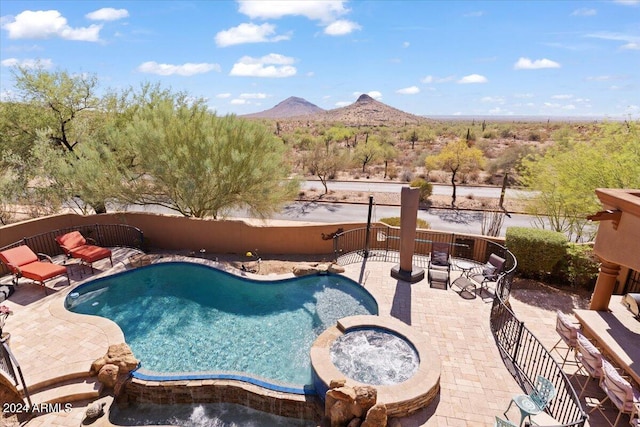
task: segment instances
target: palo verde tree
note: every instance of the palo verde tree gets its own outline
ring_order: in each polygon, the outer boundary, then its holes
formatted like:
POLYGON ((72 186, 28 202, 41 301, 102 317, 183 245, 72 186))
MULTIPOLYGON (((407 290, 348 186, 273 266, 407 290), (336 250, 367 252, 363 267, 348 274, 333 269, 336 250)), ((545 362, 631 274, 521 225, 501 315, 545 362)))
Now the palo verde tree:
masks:
POLYGON ((464 139, 461 139, 447 143, 438 154, 426 157, 425 162, 425 166, 427 170, 441 169, 451 173, 452 197, 451 207, 455 209, 456 195, 456 177, 460 174, 464 174, 484 168, 484 156, 481 150, 473 146, 469 146, 464 139))
POLYGON ((299 183, 287 179, 289 167, 285 161, 285 146, 270 129, 261 124, 245 120, 232 115, 219 117, 210 112, 202 100, 192 100, 184 94, 165 94, 161 96, 150 95, 150 103, 135 106, 136 110, 127 125, 113 134, 111 138, 126 142, 129 152, 134 153, 130 194, 137 196, 137 203, 160 205, 191 217, 217 217, 234 208, 246 208, 253 214, 263 217, 278 210, 282 203, 293 198, 299 183))
POLYGON ((318 177, 324 188, 324 194, 328 193, 327 181, 336 175, 338 171, 346 165, 347 161, 348 152, 343 150, 341 151, 336 143, 328 143, 324 140, 317 138, 312 140, 310 149, 305 154, 305 165, 310 173, 318 177))
POLYGON ((592 238, 586 216, 599 210, 601 206, 595 193, 595 188, 640 188, 640 121, 621 123, 608 123, 584 137, 580 137, 576 134, 549 148, 546 152, 526 158, 522 163, 522 181, 530 189, 536 192, 527 207, 528 212, 538 217, 536 224, 542 228, 548 223, 553 231, 563 232, 576 241, 592 238))
MULTIPOLYGON (((2 136, 0 143, 3 153, 10 155, 11 162, 3 162, 3 167, 12 167, 14 177, 24 183, 22 194, 13 194, 28 204, 56 208, 56 204, 72 197, 82 200, 82 205, 92 207, 97 213, 106 212, 104 197, 94 192, 86 193, 78 189, 64 195, 63 189, 69 187, 56 184, 55 165, 60 158, 67 163, 65 169, 72 170, 79 156, 75 153, 82 142, 93 140, 97 131, 103 128, 104 116, 101 106, 101 99, 96 95, 97 87, 97 77, 84 74, 72 75, 64 71, 48 71, 41 67, 32 68, 18 67, 13 70, 16 93, 11 101, 2 103, 2 117, 0 127, 2 136), (37 187, 28 188, 27 182, 38 182, 37 187), (37 179, 46 177, 38 174, 44 170, 47 180, 37 179), (42 143, 49 145, 43 148, 42 143), (54 159, 45 156, 50 154, 54 159)), ((91 178, 77 174, 74 180, 86 180, 91 178)))

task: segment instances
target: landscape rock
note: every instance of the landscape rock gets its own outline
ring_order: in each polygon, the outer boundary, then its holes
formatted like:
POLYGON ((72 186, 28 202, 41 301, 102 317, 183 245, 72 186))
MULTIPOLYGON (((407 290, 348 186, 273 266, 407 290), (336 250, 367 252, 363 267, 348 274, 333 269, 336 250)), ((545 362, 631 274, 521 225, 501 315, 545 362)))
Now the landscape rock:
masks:
POLYGON ((352 408, 352 412, 355 417, 361 418, 376 404, 377 400, 377 391, 375 387, 369 386, 354 386, 355 395, 354 404, 352 408))
POLYGON ((139 362, 135 357, 129 347, 126 343, 110 345, 106 355, 94 361, 91 367, 91 373, 99 373, 103 366, 107 364, 112 364, 118 366, 120 373, 125 374, 137 368, 139 362))
POLYGON ((94 402, 89 405, 88 406, 85 412, 85 418, 88 419, 94 419, 99 417, 103 415, 104 414, 104 410, 105 402, 94 402))
POLYGON ((345 401, 337 401, 330 407, 330 423, 331 427, 344 427, 349 423, 352 418, 349 402, 345 401))
POLYGON ((347 427, 360 427, 362 422, 363 421, 359 418, 354 418, 348 423, 347 427))
POLYGON ((333 263, 328 266, 328 272, 336 274, 344 273, 346 271, 344 267, 334 263, 333 263))
POLYGON ((342 378, 338 379, 334 379, 330 381, 329 388, 332 389, 340 387, 344 387, 346 384, 346 380, 345 378, 342 378))
POLYGON ((105 364, 100 370, 97 377, 99 382, 100 382, 105 386, 109 388, 113 388, 117 382, 119 370, 119 366, 112 364, 105 364))
POLYGON ((366 417, 364 421, 361 425, 361 427, 387 427, 387 410, 386 405, 382 404, 377 404, 367 411, 366 417))
POLYGON ((316 265, 302 264, 301 264, 294 266, 292 269, 293 274, 297 277, 315 274, 317 274, 318 270, 316 265))

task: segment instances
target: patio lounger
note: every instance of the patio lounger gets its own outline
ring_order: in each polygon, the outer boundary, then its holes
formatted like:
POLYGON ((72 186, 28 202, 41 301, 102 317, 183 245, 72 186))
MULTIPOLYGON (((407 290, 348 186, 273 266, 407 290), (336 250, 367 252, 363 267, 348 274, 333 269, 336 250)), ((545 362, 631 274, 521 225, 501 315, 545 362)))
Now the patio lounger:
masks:
POLYGON ((50 257, 45 254, 36 254, 27 245, 22 245, 17 247, 0 252, 0 259, 9 269, 14 276, 13 284, 17 285, 19 277, 24 277, 32 280, 44 287, 46 291, 45 281, 62 275, 66 275, 69 286, 70 282, 66 267, 53 263, 50 257), (39 256, 48 260, 48 262, 40 261, 39 256))
POLYGON ((87 243, 87 239, 78 231, 73 231, 57 237, 55 239, 68 257, 80 259, 84 264, 88 264, 91 268, 93 274, 93 268, 92 263, 102 259, 109 258, 112 266, 113 266, 112 257, 112 253, 110 249, 87 243))

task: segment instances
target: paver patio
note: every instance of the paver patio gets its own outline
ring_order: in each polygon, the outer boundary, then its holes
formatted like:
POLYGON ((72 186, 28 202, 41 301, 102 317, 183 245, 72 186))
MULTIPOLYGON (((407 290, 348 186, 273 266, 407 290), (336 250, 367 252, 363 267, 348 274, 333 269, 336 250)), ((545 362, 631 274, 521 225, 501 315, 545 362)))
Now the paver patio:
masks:
MULTIPOLYGON (((392 315, 427 335, 431 344, 440 356, 442 367, 439 396, 429 407, 401 420, 402 426, 492 426, 495 415, 502 415, 513 395, 522 392, 503 364, 489 326, 490 296, 485 293, 485 298, 466 299, 453 290, 430 288, 426 280, 411 284, 394 279, 390 276, 391 264, 377 261, 347 265, 345 275, 362 284, 378 300, 380 316, 392 315)), ((43 288, 25 282, 5 304, 15 310, 6 327, 12 334, 11 349, 21 364, 28 385, 36 384, 50 377, 89 368, 94 360, 104 355, 108 346, 122 341, 122 333, 112 322, 97 318, 85 323, 71 322, 59 313, 61 304, 69 289, 61 283, 52 283, 57 291, 45 297, 43 288)), ((511 300, 513 310, 549 349, 557 340, 554 309, 519 299, 518 292, 514 290, 511 300)), ((27 426, 80 426, 88 401, 75 402, 72 411, 38 416, 28 421, 27 426)), ((114 252, 114 268, 109 268, 108 260, 96 263, 96 274, 80 279, 78 267, 71 268, 72 288, 86 280, 126 269, 128 259, 135 251, 117 248, 114 252)), ((571 298, 560 299, 553 293, 554 302, 565 304, 564 310, 571 313, 571 298)), ((596 411, 587 425, 596 426, 605 425, 600 415, 596 411)), ((594 382, 587 395, 602 396, 594 382)), ((517 410, 511 409, 510 418, 518 418, 517 410)), ((617 411, 608 409, 609 416, 614 416, 617 411)))

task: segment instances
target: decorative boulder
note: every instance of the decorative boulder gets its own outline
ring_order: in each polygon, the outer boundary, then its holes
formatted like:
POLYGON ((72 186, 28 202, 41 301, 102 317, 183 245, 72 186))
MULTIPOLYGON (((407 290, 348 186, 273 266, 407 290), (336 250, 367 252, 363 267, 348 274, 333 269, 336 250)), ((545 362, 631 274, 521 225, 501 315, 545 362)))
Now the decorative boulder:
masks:
POLYGON ((331 427, 344 427, 352 418, 350 408, 350 404, 346 401, 339 400, 335 402, 332 406, 330 410, 330 423, 331 427))
POLYGON ((118 366, 120 374, 126 374, 133 370, 138 366, 139 362, 135 357, 129 347, 126 343, 110 345, 106 355, 101 358, 94 361, 91 367, 91 372, 96 373, 100 372, 103 366, 107 364, 112 364, 118 366))
POLYGON ((327 270, 329 273, 333 273, 337 274, 346 272, 344 267, 334 263, 333 263, 329 265, 327 270))
POLYGON ((293 274, 297 277, 315 274, 319 272, 318 271, 317 265, 300 264, 295 266, 292 269, 293 274))
POLYGON ((338 379, 332 379, 330 382, 329 389, 332 389, 340 387, 344 387, 346 384, 346 380, 345 378, 342 378, 338 379))
POLYGON ((354 416, 359 418, 363 418, 366 413, 376 404, 377 400, 377 391, 374 387, 370 386, 355 386, 354 389, 356 395, 354 400, 354 404, 352 408, 352 412, 354 416))
POLYGON ((98 381, 102 383, 105 386, 109 388, 113 388, 117 382, 119 370, 119 366, 112 364, 105 364, 100 370, 98 374, 98 381))
POLYGON ((99 417, 103 415, 104 414, 104 410, 105 402, 94 402, 89 405, 88 406, 85 413, 85 418, 88 419, 94 419, 99 417))
POLYGON ((382 404, 377 404, 367 411, 366 417, 364 421, 361 425, 361 427, 387 427, 387 410, 386 405, 382 404))
POLYGON ((362 422, 363 421, 359 418, 354 418, 348 423, 347 427, 360 427, 362 422))

